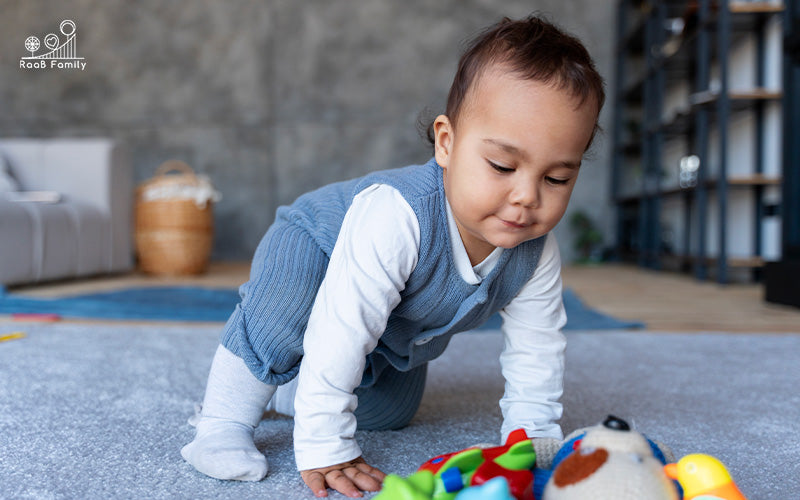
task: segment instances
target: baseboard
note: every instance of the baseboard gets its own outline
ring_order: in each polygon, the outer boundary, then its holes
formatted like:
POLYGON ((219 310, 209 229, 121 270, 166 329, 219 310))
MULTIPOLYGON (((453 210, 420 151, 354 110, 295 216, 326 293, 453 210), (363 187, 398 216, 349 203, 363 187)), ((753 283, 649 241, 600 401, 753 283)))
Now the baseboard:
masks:
POLYGON ((766 263, 764 270, 765 297, 766 301, 775 303, 800 307, 800 260, 784 260, 782 261, 766 263))

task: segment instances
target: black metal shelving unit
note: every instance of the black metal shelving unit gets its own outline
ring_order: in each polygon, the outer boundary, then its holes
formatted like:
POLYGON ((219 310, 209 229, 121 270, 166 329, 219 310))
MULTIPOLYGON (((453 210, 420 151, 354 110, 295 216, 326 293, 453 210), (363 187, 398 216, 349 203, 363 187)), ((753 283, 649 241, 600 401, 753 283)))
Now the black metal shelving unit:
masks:
POLYGON ((800 2, 793 0, 786 6, 784 19, 783 68, 783 85, 786 90, 783 105, 783 125, 784 129, 783 162, 782 248, 782 260, 768 264, 765 270, 765 296, 768 301, 800 307, 800 70, 800 2))
POLYGON ((765 193, 775 194, 784 179, 775 165, 765 165, 766 114, 785 99, 779 83, 768 88, 766 60, 774 45, 767 40, 768 32, 794 9, 773 1, 685 0, 619 0, 617 20, 615 106, 613 142, 612 195, 617 208, 617 251, 620 258, 654 269, 669 268, 693 273, 697 278, 729 282, 732 270, 759 279, 764 260, 765 233, 762 226, 766 217, 776 217, 776 202, 765 202, 765 193), (739 192, 747 189, 752 227, 749 231, 751 253, 730 252, 729 224, 739 223, 731 214, 741 212, 739 192), (752 85, 746 89, 731 87, 731 50, 746 41, 755 46, 752 85), (751 158, 731 158, 730 121, 748 113, 753 117, 751 158), (665 150, 675 151, 676 146, 685 150, 677 182, 664 172, 677 171, 678 165, 665 165, 665 150), (683 101, 676 106, 674 99, 675 89, 681 90, 685 86, 683 101), (671 209, 670 220, 679 220, 678 227, 665 223, 665 214, 671 209), (737 167, 747 161, 747 174, 737 167), (680 235, 668 239, 665 234, 680 235))

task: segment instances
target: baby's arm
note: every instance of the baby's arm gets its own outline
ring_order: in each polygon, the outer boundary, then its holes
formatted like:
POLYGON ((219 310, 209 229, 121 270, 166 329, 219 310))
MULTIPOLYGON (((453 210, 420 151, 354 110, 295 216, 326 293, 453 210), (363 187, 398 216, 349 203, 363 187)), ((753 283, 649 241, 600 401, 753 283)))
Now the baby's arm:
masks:
POLYGON ((303 343, 304 355, 300 368, 295 406, 295 422, 294 439, 296 461, 300 471, 321 470, 333 465, 347 463, 361 457, 361 450, 354 438, 356 427, 355 411, 357 399, 353 392, 360 382, 368 355, 376 346, 391 312, 400 300, 400 293, 417 262, 419 243, 419 225, 413 210, 394 188, 383 185, 369 188, 357 196, 345 218, 330 260, 328 269, 311 312, 303 343))
POLYGON ((505 392, 500 404, 504 419, 501 431, 502 443, 513 429, 524 428, 530 437, 550 437, 562 439, 562 431, 557 422, 561 418, 562 407, 559 401, 563 391, 564 356, 566 340, 561 330, 566 323, 566 315, 563 307, 560 271, 561 261, 555 236, 551 233, 547 237, 539 263, 532 277, 518 295, 502 312, 505 346, 500 358, 502 372, 506 380, 505 392))

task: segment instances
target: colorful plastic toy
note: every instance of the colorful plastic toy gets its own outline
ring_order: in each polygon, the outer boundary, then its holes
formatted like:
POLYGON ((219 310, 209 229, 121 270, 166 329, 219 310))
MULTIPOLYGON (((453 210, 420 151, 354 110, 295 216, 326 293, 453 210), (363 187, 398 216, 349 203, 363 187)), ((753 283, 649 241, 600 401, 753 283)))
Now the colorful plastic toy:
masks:
POLYGON ((629 500, 746 500, 723 464, 713 456, 698 454, 688 455, 677 461, 669 448, 632 429, 625 421, 610 415, 602 424, 573 432, 565 441, 545 438, 536 439, 536 450, 522 428, 511 433, 505 445, 486 449, 475 447, 434 457, 405 479, 392 474, 386 477, 382 491, 375 498, 379 500, 572 500, 598 499, 629 500))
POLYGON ((431 471, 437 480, 433 500, 448 500, 455 497, 455 493, 466 487, 480 485, 495 477, 506 477, 512 495, 519 500, 533 498, 532 493, 533 474, 531 470, 535 466, 536 456, 531 441, 523 429, 517 429, 509 435, 505 445, 483 449, 474 447, 452 453, 437 456, 422 465, 418 471, 431 471))
POLYGON ((512 496, 518 500, 533 500, 532 484, 534 479, 532 470, 537 459, 531 441, 522 428, 510 433, 505 445, 485 449, 474 447, 455 452, 437 456, 423 464, 416 473, 405 479, 392 475, 386 477, 382 491, 375 499, 388 500, 455 500, 460 492, 466 488, 481 485, 496 477, 504 477, 512 496))
POLYGON ((684 500, 706 498, 724 500, 746 500, 745 497, 737 487, 727 469, 722 462, 712 456, 704 454, 690 454, 682 458, 676 463, 667 464, 664 468, 665 473, 670 477, 679 481, 684 491, 684 500))
POLYGON ((380 493, 375 496, 375 500, 431 500, 434 491, 435 481, 433 474, 429 471, 419 471, 405 478, 394 474, 388 474, 384 479, 383 485, 380 493))
POLYGON ((26 333, 19 331, 15 332, 12 332, 8 334, 4 334, 0 335, 0 342, 10 341, 13 340, 20 339, 26 337, 26 333))
POLYGON ((507 480, 503 477, 495 477, 482 485, 466 488, 458 493, 455 500, 514 500, 509 488, 507 480))

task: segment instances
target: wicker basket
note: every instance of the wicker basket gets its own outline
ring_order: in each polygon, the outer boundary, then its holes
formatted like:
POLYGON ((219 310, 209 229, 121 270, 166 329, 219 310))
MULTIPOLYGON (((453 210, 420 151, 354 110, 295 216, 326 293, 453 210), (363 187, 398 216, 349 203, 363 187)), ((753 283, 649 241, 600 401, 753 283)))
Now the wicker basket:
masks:
POLYGON ((139 185, 136 191, 135 222, 135 241, 140 269, 146 273, 164 275, 182 275, 203 273, 207 268, 213 242, 213 205, 211 201, 202 206, 192 199, 180 198, 147 200, 143 194, 154 188, 189 187, 198 186, 199 181, 191 167, 182 161, 171 160, 162 164, 157 170, 155 176, 139 185), (179 174, 166 175, 174 171, 179 174))

